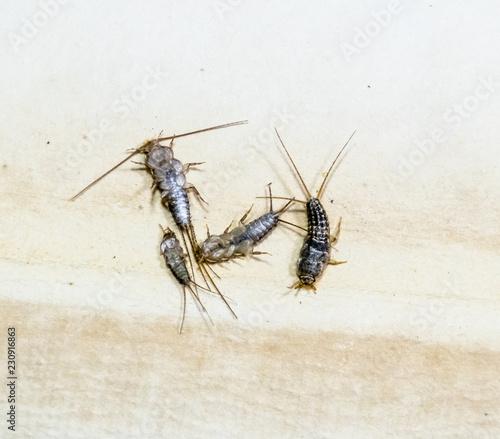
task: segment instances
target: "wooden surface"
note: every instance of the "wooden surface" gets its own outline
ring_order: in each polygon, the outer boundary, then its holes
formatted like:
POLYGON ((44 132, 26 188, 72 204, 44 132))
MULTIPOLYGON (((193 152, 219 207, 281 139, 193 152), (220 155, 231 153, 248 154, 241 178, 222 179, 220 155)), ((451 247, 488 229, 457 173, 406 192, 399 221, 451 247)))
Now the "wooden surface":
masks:
MULTIPOLYGON (((1 368, 7 369, 7 327, 16 326, 18 375, 17 434, 28 438, 85 437, 114 438, 156 437, 453 438, 497 438, 500 434, 499 216, 498 135, 500 81, 498 15, 496 3, 340 2, 209 2, 126 4, 110 2, 63 3, 33 37, 15 45, 11 33, 23 34, 23 18, 33 21, 41 7, 37 2, 0 7, 9 37, 3 41, 9 68, 3 70, 0 175, 0 274, 1 368), (334 257, 349 263, 329 267, 317 285, 317 293, 291 291, 302 234, 281 226, 258 249, 272 254, 219 267, 219 284, 239 317, 234 321, 219 299, 205 294, 201 297, 215 323, 212 327, 188 298, 184 334, 178 335, 182 294, 159 255, 160 224, 172 226, 171 217, 150 189, 150 175, 127 163, 74 203, 69 198, 147 139, 244 119, 250 124, 177 140, 173 152, 183 162, 206 162, 187 176, 209 203, 206 208, 193 201, 193 222, 200 238, 207 223, 217 234, 255 203, 250 219, 268 210, 267 200, 256 200, 272 181, 274 195, 304 197, 272 129, 277 127, 310 188, 317 190, 332 159, 353 131, 358 132, 328 184, 323 201, 333 223, 343 217, 343 227, 334 257), (374 34, 363 42, 359 32, 374 34)), ((300 205, 285 214, 286 219, 305 226, 305 213, 300 205)))

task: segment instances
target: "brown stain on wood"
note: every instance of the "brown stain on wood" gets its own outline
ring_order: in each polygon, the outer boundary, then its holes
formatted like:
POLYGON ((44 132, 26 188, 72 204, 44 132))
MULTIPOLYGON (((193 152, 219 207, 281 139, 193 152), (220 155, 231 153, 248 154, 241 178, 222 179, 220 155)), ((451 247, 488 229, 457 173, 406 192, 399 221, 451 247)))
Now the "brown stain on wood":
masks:
MULTIPOLYGON (((178 322, 162 317, 138 316, 95 310, 0 302, 0 319, 5 327, 16 326, 18 348, 20 427, 41 436, 52 428, 93 428, 104 431, 160 437, 167 435, 198 437, 304 437, 333 437, 363 432, 370 437, 421 437, 425 431, 439 432, 438 437, 498 437, 500 433, 500 352, 485 349, 467 350, 460 346, 428 344, 398 337, 359 337, 342 333, 296 332, 289 330, 244 329, 237 323, 217 326, 213 332, 191 320, 182 335, 177 334, 178 322)), ((0 350, 6 353, 6 336, 0 338, 0 350)))

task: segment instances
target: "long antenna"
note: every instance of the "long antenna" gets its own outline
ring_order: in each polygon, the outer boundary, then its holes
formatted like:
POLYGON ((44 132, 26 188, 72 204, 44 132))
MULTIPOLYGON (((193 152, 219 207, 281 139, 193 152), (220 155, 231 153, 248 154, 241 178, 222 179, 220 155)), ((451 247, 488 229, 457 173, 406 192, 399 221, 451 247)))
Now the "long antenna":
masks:
POLYGON ((208 272, 208 271, 203 263, 200 263, 199 267, 200 271, 204 271, 205 275, 209 278, 217 293, 221 298, 235 319, 239 319, 235 313, 227 301, 225 297, 221 292, 213 280, 213 279, 208 272))
MULTIPOLYGON (((283 197, 275 196, 272 198, 276 199, 289 200, 290 202, 292 201, 304 204, 307 204, 307 201, 299 200, 289 197, 283 197)), ((265 196, 258 196, 257 199, 267 199, 271 197, 265 196)))
MULTIPOLYGON (((125 163, 131 158, 135 155, 139 153, 147 153, 150 145, 152 141, 148 141, 140 147, 133 151, 133 152, 120 162, 95 180, 70 199, 70 201, 74 201, 112 172, 125 163)), ((172 140, 172 139, 191 135, 213 130, 220 129, 243 124, 247 123, 249 121, 245 120, 211 127, 198 130, 186 133, 155 139, 155 141, 159 141, 172 140)))
POLYGON ((168 136, 170 137, 165 137, 157 139, 159 141, 172 140, 170 139, 177 138, 187 136, 200 133, 218 129, 226 128, 229 127, 248 123, 248 119, 243 121, 239 121, 211 127, 198 130, 178 135, 168 136))
POLYGON ((204 263, 197 258, 196 253, 196 249, 198 246, 195 232, 194 228, 191 224, 187 234, 190 241, 192 251, 196 262, 204 280, 206 284, 210 291, 211 291, 209 284, 206 278, 207 276, 210 282, 215 289, 217 293, 225 304, 235 319, 239 319, 218 287, 206 268, 204 263))
POLYGON ((319 190, 317 195, 317 199, 320 199, 323 191, 325 187, 325 184, 335 164, 345 148, 346 148, 348 144, 356 132, 355 130, 350 137, 340 151, 333 162, 328 171, 319 190))
MULTIPOLYGON (((179 334, 181 334, 183 329, 185 319, 186 307, 186 286, 183 286, 183 297, 182 314, 181 323, 179 331, 179 334)), ((190 290, 193 295, 194 296, 193 292, 190 290)))
POLYGON ((108 175, 126 162, 131 158, 137 154, 141 152, 142 151, 138 148, 124 159, 116 165, 114 166, 87 186, 74 196, 70 199, 70 201, 74 201, 99 182, 108 175))
POLYGON ((282 207, 276 212, 279 216, 280 215, 295 201, 296 201, 295 199, 291 199, 282 207))
POLYGON ((275 126, 275 131, 283 147, 293 166, 298 175, 301 182, 309 198, 309 199, 313 198, 310 193, 301 176, 294 162, 284 144, 275 126))
POLYGON ((203 304, 200 299, 198 295, 193 289, 190 284, 186 284, 185 286, 184 284, 183 295, 184 295, 183 300, 183 311, 179 333, 182 333, 183 328, 185 319, 186 305, 186 293, 185 289, 188 288, 195 301, 201 308, 203 312, 205 312, 211 324, 213 325, 213 322, 208 312, 203 304))

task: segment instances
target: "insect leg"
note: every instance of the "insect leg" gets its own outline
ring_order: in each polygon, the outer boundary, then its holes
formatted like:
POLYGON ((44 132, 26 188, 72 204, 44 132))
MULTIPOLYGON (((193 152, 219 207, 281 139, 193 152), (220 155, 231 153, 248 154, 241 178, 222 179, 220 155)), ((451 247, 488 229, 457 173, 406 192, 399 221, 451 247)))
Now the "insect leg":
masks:
POLYGON ((272 182, 268 184, 269 193, 270 203, 270 212, 274 211, 273 210, 273 201, 272 192, 271 188, 272 182))
POLYGON ((186 182, 183 187, 187 190, 192 190, 198 199, 208 205, 209 203, 205 201, 199 192, 193 184, 191 183, 186 182))
MULTIPOLYGON (((227 228, 225 229, 223 233, 228 233, 228 232, 230 229, 234 221, 231 221, 231 222, 227 228)), ((210 237, 210 235, 206 235, 209 237, 210 237)))
POLYGON ((276 212, 279 216, 280 215, 295 201, 294 197, 293 199, 289 200, 283 207, 276 212))
POLYGON ((327 263, 330 265, 338 265, 347 263, 347 261, 339 261, 331 260, 327 263))
POLYGON ((252 204, 248 211, 244 214, 240 220, 240 223, 243 224, 248 215, 252 209, 253 208, 253 204, 252 204))
POLYGON ((149 168, 146 168, 146 164, 144 162, 140 162, 132 160, 131 159, 131 163, 138 164, 136 165, 141 165, 147 169, 149 168))
POLYGON ((254 251, 250 254, 253 255, 268 255, 273 256, 269 253, 267 252, 255 251, 254 251))
POLYGON ((331 242, 332 244, 337 243, 340 232, 341 227, 342 217, 340 217, 339 221, 335 229, 335 231, 331 236, 331 242))
POLYGON ((191 167, 203 164, 206 162, 197 162, 195 163, 187 163, 183 165, 182 172, 184 173, 188 172, 191 167))
MULTIPOLYGON (((341 216, 337 225, 334 233, 330 237, 332 244, 337 242, 340 233, 342 218, 341 216)), ((336 261, 332 259, 332 260, 329 261, 329 265, 337 265, 347 263, 347 261, 336 261)))
POLYGON ((297 280, 290 288, 292 289, 293 288, 299 290, 297 293, 303 288, 308 289, 312 289, 314 293, 315 293, 317 289, 316 288, 314 285, 315 284, 307 285, 303 284, 301 280, 297 280))

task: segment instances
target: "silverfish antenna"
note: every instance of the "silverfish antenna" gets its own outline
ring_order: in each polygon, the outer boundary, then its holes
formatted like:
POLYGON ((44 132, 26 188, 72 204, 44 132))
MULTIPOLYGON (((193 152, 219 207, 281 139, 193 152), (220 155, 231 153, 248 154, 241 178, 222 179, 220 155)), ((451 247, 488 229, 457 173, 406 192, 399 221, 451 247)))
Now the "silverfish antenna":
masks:
POLYGON ((352 138, 356 132, 355 130, 350 137, 344 145, 334 160, 329 169, 317 194, 317 199, 320 199, 323 191, 325 187, 325 184, 335 164, 344 150, 347 146, 352 138))
POLYGON ((310 193, 302 178, 300 173, 297 168, 292 158, 284 144, 275 126, 275 131, 280 141, 280 142, 284 149, 294 168, 309 198, 313 198, 310 193))
MULTIPOLYGON (((112 172, 125 163, 134 156, 139 153, 147 153, 149 148, 152 141, 150 140, 145 142, 142 146, 138 148, 125 158, 91 183, 70 199, 70 201, 74 201, 112 172)), ((209 131, 213 130, 220 129, 243 124, 247 124, 248 120, 244 120, 211 127, 177 135, 154 139, 154 141, 159 142, 187 136, 209 131)))

